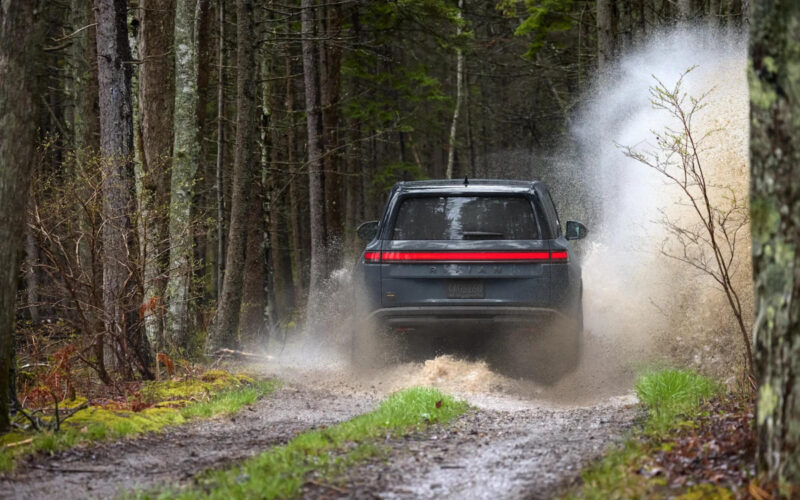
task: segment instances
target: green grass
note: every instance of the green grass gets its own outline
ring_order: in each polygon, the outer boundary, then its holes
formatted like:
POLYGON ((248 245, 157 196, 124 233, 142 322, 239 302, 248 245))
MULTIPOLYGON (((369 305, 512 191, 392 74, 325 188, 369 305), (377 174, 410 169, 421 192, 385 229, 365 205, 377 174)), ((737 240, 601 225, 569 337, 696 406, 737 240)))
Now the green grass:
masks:
POLYGON ((379 441, 389 436, 396 436, 426 427, 433 423, 446 423, 468 410, 468 405, 443 394, 436 389, 412 388, 395 393, 382 402, 375 410, 329 428, 305 432, 291 440, 288 444, 270 449, 232 469, 210 472, 200 479, 200 488, 181 491, 170 490, 159 493, 138 493, 139 498, 182 499, 207 498, 211 499, 286 498, 298 496, 309 475, 325 478, 335 477, 349 466, 381 453, 379 441))
POLYGON ((688 370, 667 369, 643 374, 635 384, 635 389, 638 399, 646 406, 648 413, 647 427, 652 433, 667 432, 679 422, 681 416, 692 418, 702 402, 721 392, 720 384, 711 379, 688 370))
POLYGON ((582 483, 579 491, 573 493, 567 498, 582 498, 594 500, 615 499, 650 498, 664 480, 646 477, 638 473, 648 456, 658 451, 673 432, 685 425, 691 425, 690 420, 699 413, 701 402, 721 393, 723 387, 711 379, 688 370, 664 369, 646 372, 638 378, 634 386, 638 398, 647 411, 647 418, 643 428, 627 439, 625 443, 609 450, 603 458, 591 464, 581 472, 582 483))
POLYGON ((255 381, 247 377, 229 376, 225 384, 218 383, 222 376, 216 376, 210 381, 206 379, 200 387, 193 382, 162 382, 162 388, 152 390, 167 391, 157 395, 145 395, 145 399, 155 401, 157 397, 168 397, 167 393, 179 399, 168 402, 186 404, 183 408, 172 404, 147 408, 137 412, 110 409, 94 406, 81 410, 63 423, 60 432, 20 433, 16 432, 0 436, 0 472, 6 472, 13 469, 17 457, 36 452, 52 452, 67 449, 76 445, 98 441, 118 439, 160 430, 168 426, 181 424, 196 418, 207 418, 215 415, 235 413, 244 406, 254 403, 259 397, 268 396, 277 388, 278 382, 269 380, 255 381), (32 443, 8 448, 8 444, 25 440, 33 437, 32 443), (204 400, 193 400, 200 395, 205 396, 204 400), (206 384, 215 384, 210 389, 206 384))

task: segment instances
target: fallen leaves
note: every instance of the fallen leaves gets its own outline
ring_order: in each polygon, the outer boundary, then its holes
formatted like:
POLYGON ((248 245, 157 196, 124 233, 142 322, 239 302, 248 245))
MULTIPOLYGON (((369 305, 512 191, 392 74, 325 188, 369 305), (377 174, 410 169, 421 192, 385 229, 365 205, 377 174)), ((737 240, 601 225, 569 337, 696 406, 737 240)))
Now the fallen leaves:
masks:
POLYGON ((667 486, 676 487, 690 487, 697 484, 708 483, 723 486, 735 491, 746 487, 755 473, 755 457, 756 438, 752 426, 753 413, 751 403, 731 395, 720 398, 716 398, 706 403, 704 410, 696 420, 684 428, 654 455, 652 464, 647 467, 647 475, 659 475, 665 478, 667 486))

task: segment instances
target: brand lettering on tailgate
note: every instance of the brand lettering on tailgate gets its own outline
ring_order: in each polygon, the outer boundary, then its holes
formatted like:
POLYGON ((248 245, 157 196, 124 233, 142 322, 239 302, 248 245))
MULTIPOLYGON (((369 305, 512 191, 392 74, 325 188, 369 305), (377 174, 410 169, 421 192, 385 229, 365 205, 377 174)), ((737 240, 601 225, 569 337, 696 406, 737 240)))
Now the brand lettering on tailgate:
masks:
POLYGON ((429 266, 428 270, 431 275, 447 274, 454 275, 499 275, 503 274, 503 267, 496 265, 480 265, 458 264, 450 264, 452 265, 438 266, 429 266), (442 268, 442 272, 440 272, 440 267, 442 268))

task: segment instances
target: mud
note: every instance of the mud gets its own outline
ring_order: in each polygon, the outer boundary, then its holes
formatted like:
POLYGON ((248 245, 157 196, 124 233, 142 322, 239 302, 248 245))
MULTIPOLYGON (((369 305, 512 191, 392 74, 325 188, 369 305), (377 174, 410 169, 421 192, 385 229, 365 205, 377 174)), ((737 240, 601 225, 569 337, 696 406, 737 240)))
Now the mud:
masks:
POLYGON ((558 391, 572 389, 579 379, 565 380, 566 388, 540 387, 533 382, 511 379, 491 370, 483 360, 471 361, 442 356, 420 363, 407 363, 364 374, 354 374, 343 366, 294 367, 279 363, 258 367, 265 374, 281 373, 286 384, 273 395, 234 415, 181 426, 157 434, 62 452, 50 457, 40 456, 22 463, 12 475, 0 478, 0 497, 26 499, 110 498, 131 490, 191 482, 193 477, 206 469, 229 467, 272 446, 284 444, 302 431, 338 422, 369 411, 389 392, 411 385, 436 385, 469 401, 475 408, 454 423, 382 443, 387 453, 380 459, 355 467, 331 486, 311 478, 303 493, 304 497, 459 498, 547 498, 576 478, 581 467, 622 436, 633 420, 635 399, 625 395, 599 395, 587 404, 559 401, 558 391))
POLYGON ((92 498, 112 498, 123 492, 136 488, 145 489, 158 485, 185 481, 206 469, 228 467, 272 446, 284 444, 298 433, 322 425, 331 425, 372 409, 377 400, 366 393, 337 393, 289 384, 236 415, 203 421, 173 428, 163 433, 61 452, 51 457, 38 457, 20 465, 12 476, 0 477, 0 498, 31 499, 57 498, 61 500, 92 498))
POLYGON ((576 479, 582 466, 599 455, 612 443, 619 440, 634 419, 634 409, 625 398, 611 400, 604 404, 582 408, 547 408, 531 404, 511 410, 477 410, 450 426, 436 428, 431 432, 414 434, 386 443, 388 452, 386 456, 349 470, 345 478, 333 485, 326 485, 322 480, 311 483, 305 488, 305 496, 335 498, 502 498, 506 499, 539 498, 552 498, 576 479))

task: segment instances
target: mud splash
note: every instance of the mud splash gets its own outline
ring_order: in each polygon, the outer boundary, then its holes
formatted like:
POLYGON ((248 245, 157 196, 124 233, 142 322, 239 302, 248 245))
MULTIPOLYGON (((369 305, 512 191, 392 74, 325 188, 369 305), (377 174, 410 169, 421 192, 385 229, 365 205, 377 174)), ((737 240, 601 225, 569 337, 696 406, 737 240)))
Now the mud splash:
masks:
MULTIPOLYGON (((577 122, 573 132, 582 151, 591 153, 582 168, 600 195, 593 203, 602 214, 590 240, 583 266, 587 306, 587 328, 592 334, 613 340, 632 360, 647 360, 653 356, 691 365, 718 376, 727 376, 741 359, 735 323, 722 294, 711 278, 683 263, 671 260, 660 253, 663 245, 673 241, 662 221, 665 214, 686 228, 696 224, 696 215, 685 208, 686 199, 660 174, 622 155, 619 145, 632 146, 643 151, 654 151, 655 135, 676 124, 669 114, 652 106, 649 90, 659 79, 670 89, 683 73, 694 67, 684 78, 683 91, 695 98, 705 95, 706 106, 692 122, 696 138, 713 131, 704 144, 701 157, 717 203, 727 203, 731 197, 746 201, 749 181, 748 154, 748 93, 746 77, 746 37, 733 34, 712 33, 705 29, 681 29, 655 35, 645 47, 622 58, 620 64, 597 82, 594 97, 577 122)), ((741 231, 737 249, 735 279, 748 311, 752 310, 749 225, 741 231)))
MULTIPOLYGON (((694 67, 683 83, 688 96, 707 94, 707 106, 693 124, 699 135, 716 130, 701 154, 714 183, 735 196, 746 200, 748 184, 748 98, 746 76, 746 37, 713 33, 704 28, 674 30, 656 35, 639 49, 620 58, 618 65, 596 81, 588 100, 572 120, 572 137, 568 145, 551 154, 524 152, 492 153, 488 167, 481 173, 484 177, 539 178, 547 181, 555 193, 562 219, 588 221, 591 237, 574 245, 582 259, 584 280, 585 341, 583 359, 578 369, 550 387, 505 376, 479 356, 465 359, 448 355, 431 358, 421 363, 396 364, 362 374, 350 371, 350 273, 346 268, 333 273, 316 302, 314 320, 306 331, 292 331, 283 344, 273 342, 268 351, 279 354, 275 375, 286 376, 288 370, 304 379, 315 378, 325 385, 382 393, 413 385, 432 385, 475 401, 489 397, 544 401, 555 404, 584 404, 629 393, 636 370, 657 360, 692 365, 716 376, 731 376, 739 359, 739 340, 721 290, 715 289, 711 279, 659 254, 660 245, 668 236, 659 221, 663 210, 689 221, 692 215, 681 211, 679 195, 655 172, 624 157, 618 145, 651 147, 654 132, 671 125, 669 116, 651 106, 649 89, 657 77, 669 88, 689 67, 694 67)), ((736 276, 747 310, 751 310, 749 240, 741 241, 736 276)))

